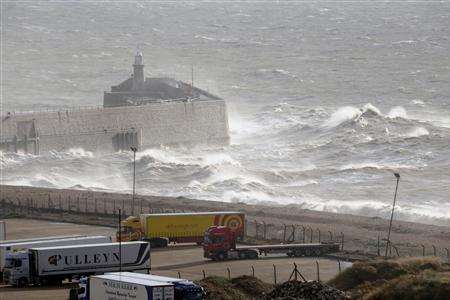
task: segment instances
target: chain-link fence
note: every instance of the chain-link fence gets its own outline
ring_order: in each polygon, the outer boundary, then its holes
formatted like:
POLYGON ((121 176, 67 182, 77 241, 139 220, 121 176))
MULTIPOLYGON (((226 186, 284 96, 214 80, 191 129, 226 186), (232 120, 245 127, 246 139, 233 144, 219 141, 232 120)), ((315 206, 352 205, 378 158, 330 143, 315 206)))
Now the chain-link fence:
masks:
MULTIPOLYGON (((120 198, 113 198, 107 193, 95 193, 83 191, 59 192, 55 190, 54 192, 40 193, 33 197, 24 197, 19 193, 14 197, 4 194, 0 200, 1 204, 0 211, 3 217, 11 216, 28 217, 79 223, 117 227, 119 207, 122 213, 122 218, 143 213, 160 213, 195 212, 195 210, 182 210, 172 207, 168 207, 164 201, 157 201, 151 202, 139 197, 132 201, 130 195, 124 195, 120 198)), ((254 216, 247 216, 246 225, 246 243, 339 243, 342 250, 357 250, 377 256, 387 256, 391 257, 404 256, 439 256, 450 261, 450 247, 438 247, 433 244, 422 244, 412 241, 398 243, 394 240, 388 245, 382 232, 375 236, 369 236, 364 240, 354 238, 342 232, 336 232, 331 228, 320 228, 313 224, 289 224, 269 223, 254 216)))

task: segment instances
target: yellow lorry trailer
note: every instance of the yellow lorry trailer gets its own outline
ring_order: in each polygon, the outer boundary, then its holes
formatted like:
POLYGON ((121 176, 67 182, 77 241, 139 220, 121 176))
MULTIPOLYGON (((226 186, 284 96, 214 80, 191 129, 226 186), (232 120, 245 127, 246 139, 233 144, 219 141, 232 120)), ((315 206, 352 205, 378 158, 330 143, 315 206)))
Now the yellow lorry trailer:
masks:
POLYGON ((189 243, 194 242, 198 244, 202 244, 205 231, 212 226, 224 226, 228 227, 235 232, 237 237, 243 238, 244 234, 245 220, 245 214, 240 212, 195 212, 191 213, 173 213, 151 214, 142 214, 138 217, 129 217, 121 222, 122 231, 117 233, 117 240, 127 241, 146 240, 150 242, 153 247, 165 247, 169 242, 178 243, 189 243))

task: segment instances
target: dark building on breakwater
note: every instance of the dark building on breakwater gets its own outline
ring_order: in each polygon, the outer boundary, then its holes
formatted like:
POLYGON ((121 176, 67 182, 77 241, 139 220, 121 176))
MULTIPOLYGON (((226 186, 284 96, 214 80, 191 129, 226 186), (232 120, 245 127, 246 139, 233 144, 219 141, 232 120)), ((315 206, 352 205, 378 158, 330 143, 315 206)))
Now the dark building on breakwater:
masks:
POLYGON ((184 101, 207 100, 220 100, 220 98, 209 93, 194 86, 175 79, 162 77, 158 78, 151 78, 145 77, 143 60, 143 56, 140 52, 136 54, 133 66, 133 72, 132 76, 121 83, 111 87, 111 91, 104 93, 104 99, 103 103, 104 107, 126 106, 135 105, 141 105, 153 102, 172 101, 184 101))

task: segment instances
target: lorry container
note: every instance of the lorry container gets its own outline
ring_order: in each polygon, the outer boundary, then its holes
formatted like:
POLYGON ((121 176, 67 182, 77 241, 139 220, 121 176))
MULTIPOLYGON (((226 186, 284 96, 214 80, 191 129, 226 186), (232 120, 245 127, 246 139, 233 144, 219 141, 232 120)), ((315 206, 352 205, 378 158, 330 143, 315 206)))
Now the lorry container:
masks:
POLYGON ((173 284, 167 282, 150 280, 146 279, 123 276, 119 274, 104 274, 106 275, 92 276, 89 279, 88 292, 89 300, 129 300, 133 299, 144 300, 174 300, 174 288, 173 284))
POLYGON ((289 256, 320 256, 329 253, 339 252, 340 248, 340 244, 334 243, 321 243, 299 244, 281 244, 263 245, 241 246, 237 246, 237 240, 234 232, 227 227, 221 226, 212 226, 206 231, 203 245, 204 257, 214 260, 241 259, 256 259, 261 255, 274 254, 285 254, 289 256))
POLYGON ((245 214, 238 212, 196 212, 192 213, 175 213, 153 214, 141 214, 139 218, 135 217, 130 217, 121 222, 122 231, 117 233, 117 239, 122 241, 135 240, 149 240, 153 247, 165 247, 169 242, 182 243, 194 242, 200 245, 203 241, 204 232, 211 226, 217 225, 226 226, 233 231, 238 239, 243 238, 245 229, 245 214))
POLYGON ((4 272, 4 279, 5 283, 18 286, 23 286, 30 283, 35 284, 60 283, 64 279, 89 275, 122 270, 127 271, 144 270, 148 270, 150 266, 150 245, 146 242, 126 242, 124 243, 109 243, 36 248, 32 248, 27 251, 16 252, 8 254, 6 261, 4 272))
POLYGON ((6 223, 4 221, 0 221, 0 241, 2 241, 6 240, 6 223))
POLYGON ((2 240, 0 241, 0 245, 6 244, 19 243, 30 242, 39 241, 50 240, 65 239, 72 238, 85 237, 88 235, 64 235, 60 236, 52 236, 40 237, 28 238, 20 239, 6 240, 2 240))
POLYGON ((45 247, 53 246, 76 245, 87 244, 106 243, 111 242, 111 238, 106 236, 79 236, 73 237, 67 236, 69 237, 57 237, 54 239, 34 240, 22 242, 15 242, 0 244, 0 275, 1 277, 4 267, 5 263, 5 259, 8 254, 9 253, 26 250, 30 248, 45 247))
POLYGON ((174 285, 174 300, 182 300, 186 299, 193 300, 200 300, 205 298, 205 292, 203 288, 193 282, 186 279, 169 277, 150 274, 146 274, 131 272, 119 272, 115 273, 107 273, 110 274, 115 274, 119 275, 123 277, 127 277, 153 281, 170 283, 174 285))

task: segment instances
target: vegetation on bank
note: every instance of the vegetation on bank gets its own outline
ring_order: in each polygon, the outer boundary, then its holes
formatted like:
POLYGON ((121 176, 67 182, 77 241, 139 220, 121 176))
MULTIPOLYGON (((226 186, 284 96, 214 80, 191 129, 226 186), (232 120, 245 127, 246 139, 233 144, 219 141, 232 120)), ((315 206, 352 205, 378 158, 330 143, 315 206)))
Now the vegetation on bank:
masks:
POLYGON ((346 291, 349 296, 353 299, 375 300, 404 299, 428 299, 432 300, 445 299, 449 299, 450 295, 450 266, 437 258, 433 257, 427 258, 404 258, 393 260, 378 260, 362 262, 356 262, 352 267, 347 269, 333 279, 329 281, 329 284, 341 290, 346 291))
POLYGON ((326 284, 314 282, 302 283, 303 282, 275 285, 265 283, 257 278, 250 276, 241 276, 229 280, 222 277, 208 277, 198 282, 207 292, 207 299, 228 300, 279 299, 346 299, 377 300, 421 299, 430 300, 450 300, 450 264, 443 262, 437 258, 430 257, 428 258, 403 258, 392 260, 373 260, 362 262, 357 262, 331 280, 326 284))

